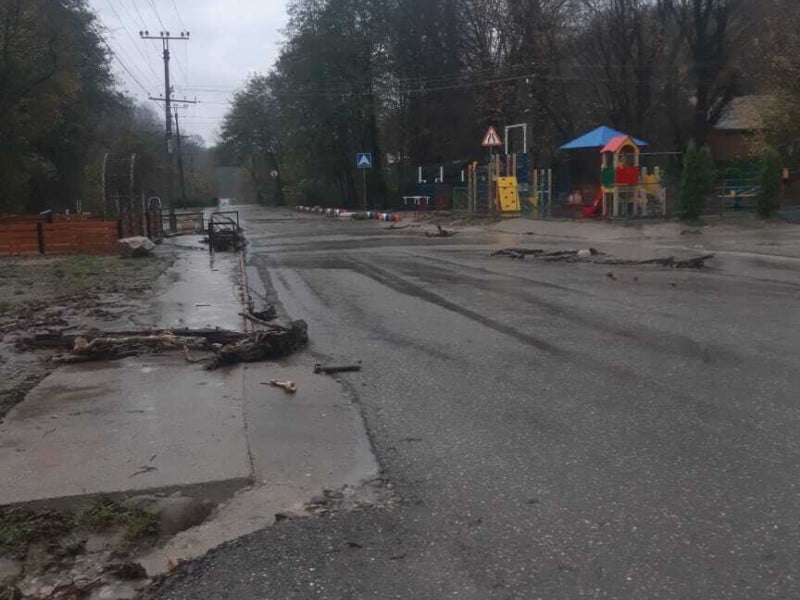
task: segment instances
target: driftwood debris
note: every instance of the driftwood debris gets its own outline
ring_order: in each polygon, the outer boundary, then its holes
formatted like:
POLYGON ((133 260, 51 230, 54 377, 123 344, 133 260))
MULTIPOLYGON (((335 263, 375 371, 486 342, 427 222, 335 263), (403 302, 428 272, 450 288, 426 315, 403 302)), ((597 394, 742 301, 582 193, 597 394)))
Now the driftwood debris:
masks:
POLYGON ((269 322, 263 319, 259 318, 252 313, 246 312, 240 312, 239 315, 248 320, 259 325, 270 327, 271 325, 269 322))
POLYGON ((164 331, 118 331, 100 332, 95 330, 82 332, 64 333, 37 333, 26 337, 17 342, 21 349, 54 349, 71 350, 74 346, 77 339, 82 338, 91 343, 95 338, 108 338, 151 337, 166 334, 173 335, 176 339, 189 338, 189 345, 194 346, 197 342, 223 345, 237 342, 248 335, 242 332, 219 329, 191 329, 181 328, 164 331))
POLYGON ((163 351, 174 350, 178 348, 178 338, 170 333, 163 333, 158 335, 137 335, 121 337, 96 337, 90 341, 83 337, 76 338, 71 353, 55 357, 54 361, 61 364, 70 364, 102 360, 114 360, 137 355, 150 351, 163 351))
POLYGON ((502 249, 491 254, 491 256, 508 256, 517 259, 524 259, 525 256, 540 256, 546 253, 541 249, 511 248, 506 249, 502 249))
POLYGON ((193 330, 185 329, 163 332, 133 332, 99 333, 79 335, 71 334, 42 334, 33 336, 24 342, 28 348, 52 348, 69 349, 68 353, 54 357, 54 361, 64 365, 94 361, 113 360, 150 353, 157 353, 182 350, 187 361, 191 363, 206 362, 206 368, 214 369, 224 365, 277 359, 292 353, 308 342, 307 324, 303 321, 293 321, 288 327, 265 323, 268 328, 262 331, 247 333, 211 329, 207 330, 193 330), (196 359, 191 356, 190 349, 213 352, 211 359, 196 359))
POLYGON ((708 254, 700 257, 679 260, 674 257, 670 257, 659 259, 652 259, 638 262, 637 264, 654 264, 662 266, 669 267, 676 269, 701 269, 705 267, 705 262, 716 257, 712 254, 708 254))
POLYGON ((222 366, 236 364, 244 362, 258 362, 268 360, 274 360, 288 355, 307 344, 308 340, 307 325, 305 321, 299 320, 290 323, 289 327, 274 325, 268 330, 255 332, 232 344, 228 344, 217 350, 214 357, 206 368, 215 369, 222 366))
POLYGON ((502 249, 491 254, 491 256, 505 256, 515 259, 523 259, 527 256, 532 256, 545 262, 585 262, 606 265, 656 265, 676 269, 702 269, 706 267, 706 262, 714 258, 714 254, 685 259, 678 259, 674 256, 643 260, 618 259, 591 247, 586 249, 576 250, 563 250, 547 252, 541 249, 510 248, 502 249))
POLYGON ((437 233, 430 232, 426 232, 426 236, 432 238, 449 238, 455 236, 458 232, 450 230, 444 229, 441 225, 437 225, 437 233))
POLYGON ((277 317, 277 307, 273 304, 268 304, 261 311, 256 311, 250 310, 250 314, 255 317, 264 321, 274 321, 277 317))

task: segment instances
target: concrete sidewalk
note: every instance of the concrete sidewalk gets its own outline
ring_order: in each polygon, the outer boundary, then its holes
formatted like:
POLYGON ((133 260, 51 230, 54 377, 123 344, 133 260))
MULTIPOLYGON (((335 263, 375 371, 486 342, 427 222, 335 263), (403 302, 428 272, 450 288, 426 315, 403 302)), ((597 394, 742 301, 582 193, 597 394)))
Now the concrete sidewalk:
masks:
MULTIPOLYGON (((282 363, 257 363, 210 371, 187 361, 178 353, 60 367, 38 386, 0 423, 0 505, 31 504, 65 509, 96 493, 119 495, 180 491, 186 495, 222 504, 207 522, 176 537, 141 558, 151 575, 166 570, 167 558, 197 557, 221 543, 272 524, 278 511, 298 508, 323 489, 354 485, 378 472, 359 412, 341 385, 332 378, 313 374, 313 357, 299 354, 282 363), (264 384, 272 379, 296 381, 299 389, 294 396, 264 384)), ((241 261, 237 254, 203 252, 198 235, 166 240, 164 252, 177 252, 176 262, 159 280, 151 302, 130 314, 120 315, 120 321, 102 323, 107 330, 131 329, 209 328, 242 330, 241 261)), ((251 270, 249 286, 262 296, 268 294, 256 270, 251 270)))
POLYGON ((0 505, 74 499, 91 494, 201 488, 205 497, 224 498, 250 481, 251 473, 244 430, 242 372, 210 372, 197 365, 187 365, 182 357, 174 356, 129 358, 124 360, 62 367, 32 391, 8 416, 0 428, 0 481, 0 505))
POLYGON ((254 480, 252 487, 242 490, 218 509, 212 518, 199 526, 179 534, 162 546, 152 549, 137 559, 151 575, 166 572, 170 559, 186 560, 199 557, 218 545, 272 525, 276 514, 283 511, 302 512, 304 503, 324 490, 358 485, 362 481, 376 475, 378 470, 362 421, 349 396, 334 378, 313 374, 311 364, 289 366, 264 363, 244 365, 244 412, 254 480), (275 378, 294 380, 298 387, 297 393, 292 395, 263 383, 275 378))
MULTIPOLYGON (((211 372, 187 363, 181 355, 173 354, 60 367, 28 395, 2 422, 0 429, 0 480, 12 483, 0 487, 0 504, 64 501, 95 493, 123 493, 135 491, 202 488, 203 495, 214 498, 229 495, 252 479, 244 423, 242 369, 211 372)), ((177 252, 176 261, 157 282, 152 300, 142 310, 120 316, 119 322, 102 322, 103 330, 130 329, 131 322, 142 329, 199 328, 206 327, 242 330, 239 255, 202 251, 199 235, 166 240, 164 252, 177 252)))

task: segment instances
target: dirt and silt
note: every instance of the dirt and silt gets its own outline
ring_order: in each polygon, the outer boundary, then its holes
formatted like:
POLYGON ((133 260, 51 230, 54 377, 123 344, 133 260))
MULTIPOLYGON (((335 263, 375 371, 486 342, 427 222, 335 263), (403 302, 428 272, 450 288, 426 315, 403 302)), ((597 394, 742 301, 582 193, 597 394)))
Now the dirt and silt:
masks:
POLYGON ((157 256, 140 260, 129 260, 113 257, 8 258, 0 261, 0 419, 56 367, 50 359, 54 351, 18 352, 18 344, 24 336, 46 333, 55 334, 106 327, 116 323, 134 326, 136 315, 146 307, 146 298, 152 293, 155 282, 173 262, 175 255, 166 250, 157 256))

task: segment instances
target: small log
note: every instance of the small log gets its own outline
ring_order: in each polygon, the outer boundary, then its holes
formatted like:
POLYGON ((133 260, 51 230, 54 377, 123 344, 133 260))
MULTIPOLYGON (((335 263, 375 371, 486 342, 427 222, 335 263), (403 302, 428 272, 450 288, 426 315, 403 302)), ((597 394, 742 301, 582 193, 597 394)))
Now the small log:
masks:
POLYGON ((244 318, 262 326, 271 327, 274 325, 249 313, 243 312, 237 313, 244 318))

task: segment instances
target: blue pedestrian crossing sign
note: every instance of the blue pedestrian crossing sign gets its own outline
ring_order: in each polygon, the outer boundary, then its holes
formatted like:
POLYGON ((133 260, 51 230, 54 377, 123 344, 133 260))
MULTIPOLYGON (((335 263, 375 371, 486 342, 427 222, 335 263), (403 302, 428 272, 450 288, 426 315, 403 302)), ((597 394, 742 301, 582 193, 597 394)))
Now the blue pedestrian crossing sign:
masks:
POLYGON ((372 157, 372 153, 357 153, 357 168, 362 169, 367 169, 372 168, 373 164, 372 157))

